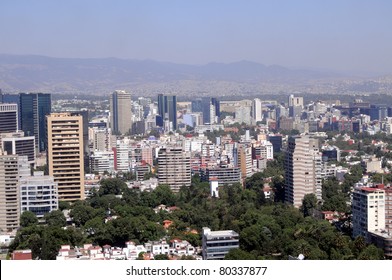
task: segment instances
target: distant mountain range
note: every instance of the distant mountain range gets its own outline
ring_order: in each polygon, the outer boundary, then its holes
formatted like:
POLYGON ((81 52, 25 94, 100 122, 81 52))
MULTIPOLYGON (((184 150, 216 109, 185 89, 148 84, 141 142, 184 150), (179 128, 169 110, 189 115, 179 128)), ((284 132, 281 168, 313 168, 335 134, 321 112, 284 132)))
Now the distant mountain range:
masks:
POLYGON ((262 83, 291 85, 304 84, 315 80, 338 79, 343 77, 335 73, 309 70, 294 70, 276 65, 268 66, 254 62, 242 61, 231 63, 211 63, 204 65, 189 65, 147 60, 132 60, 112 58, 85 59, 59 58, 31 55, 8 55, 2 54, 0 58, 0 88, 5 92, 30 92, 37 91, 57 93, 82 93, 101 94, 110 92, 116 89, 128 89, 145 84, 162 85, 189 82, 226 82, 240 84, 258 84, 262 83))

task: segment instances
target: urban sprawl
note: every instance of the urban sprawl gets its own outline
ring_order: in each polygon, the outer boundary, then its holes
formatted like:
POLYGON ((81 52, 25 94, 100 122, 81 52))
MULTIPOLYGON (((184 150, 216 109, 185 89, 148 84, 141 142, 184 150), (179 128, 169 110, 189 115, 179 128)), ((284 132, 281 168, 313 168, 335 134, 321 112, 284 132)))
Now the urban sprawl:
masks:
POLYGON ((137 97, 124 90, 116 90, 103 100, 84 100, 79 97, 55 99, 55 94, 39 93, 0 94, 0 238, 2 259, 113 260, 119 259, 138 260, 288 259, 392 259, 392 104, 374 104, 355 96, 348 102, 334 99, 304 101, 304 95, 288 94, 285 103, 261 98, 232 101, 224 101, 214 97, 192 97, 191 101, 178 101, 176 95, 158 94, 156 98, 137 97))

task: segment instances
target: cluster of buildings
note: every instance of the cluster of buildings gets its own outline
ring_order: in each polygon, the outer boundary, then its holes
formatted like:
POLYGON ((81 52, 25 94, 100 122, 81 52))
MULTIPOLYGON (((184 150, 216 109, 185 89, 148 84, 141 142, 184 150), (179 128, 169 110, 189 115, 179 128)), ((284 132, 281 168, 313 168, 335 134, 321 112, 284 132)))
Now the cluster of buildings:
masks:
MULTIPOLYGON (((74 201, 84 199, 92 186, 98 187, 97 181, 92 185, 91 174, 106 176, 133 174, 136 179, 128 183, 129 187, 150 191, 160 184, 169 185, 173 192, 178 192, 180 188, 190 186, 192 175, 199 174, 202 181, 210 182, 211 196, 219 197, 219 188, 225 185, 238 183, 242 184, 255 173, 263 171, 276 152, 285 151, 285 201, 299 208, 305 195, 312 193, 322 200, 322 180, 333 176, 343 179, 348 170, 334 165, 335 161, 340 161, 340 149, 332 146, 322 146, 320 141, 325 135, 324 131, 346 131, 375 133, 379 131, 392 133, 392 107, 364 102, 360 100, 347 104, 342 104, 338 101, 318 101, 305 104, 303 97, 290 95, 286 104, 279 104, 275 101, 263 101, 258 98, 233 102, 207 97, 197 98, 189 102, 178 102, 176 96, 159 94, 156 101, 142 97, 132 101, 131 93, 118 89, 109 96, 110 109, 102 114, 89 119, 88 110, 63 112, 51 110, 51 94, 38 93, 0 94, 0 232, 11 232, 18 229, 20 215, 25 211, 32 211, 40 219, 48 212, 58 209, 58 201, 74 201), (253 130, 247 130, 244 135, 236 135, 238 128, 229 125, 238 123, 256 127, 259 131, 256 135, 253 130), (278 130, 292 131, 297 129, 301 135, 288 137, 277 134, 278 130), (38 167, 46 164, 46 172, 32 172, 38 167), (212 140, 210 132, 218 131, 212 140), (222 119, 222 111, 229 115, 222 119)), ((353 193, 353 215, 361 209, 371 209, 370 203, 355 204, 366 198, 386 199, 389 187, 369 188, 360 191, 356 188, 353 193)), ((374 225, 366 227, 366 239, 381 242, 374 236, 388 232, 388 220, 377 220, 382 209, 373 209, 371 220, 374 225)), ((203 239, 213 247, 220 247, 215 239, 234 247, 238 245, 238 236, 233 232, 213 233, 206 230, 203 239)), ((129 251, 134 251, 137 245, 127 244, 133 248, 126 251, 112 248, 108 251, 85 248, 78 253, 109 258, 121 251, 120 257, 131 258, 129 251)), ((381 172, 381 161, 375 158, 363 158, 361 163, 368 172, 381 172)), ((365 235, 364 220, 354 220, 354 235, 365 235)), ((215 252, 220 248, 214 248, 205 253, 204 258, 220 258, 215 252)), ((271 196, 271 189, 265 189, 266 196, 271 196)), ((70 249, 64 248, 64 254, 70 254, 70 249)))
POLYGON ((184 256, 190 256, 197 260, 222 260, 231 249, 239 248, 239 234, 231 230, 219 231, 211 231, 208 227, 204 227, 202 234, 202 248, 192 246, 187 240, 174 239, 167 242, 166 240, 152 241, 147 242, 142 245, 136 245, 133 241, 126 242, 126 247, 113 247, 109 245, 99 246, 95 246, 92 244, 86 244, 82 247, 72 247, 69 245, 62 245, 58 253, 57 260, 134 260, 139 259, 150 260, 159 255, 166 255, 171 260, 179 259, 184 256))
POLYGON ((172 239, 169 243, 164 240, 146 242, 144 245, 136 245, 133 241, 126 242, 126 247, 113 247, 109 245, 99 246, 95 246, 92 244, 86 244, 82 247, 72 247, 69 245, 62 245, 58 253, 57 260, 130 260, 143 259, 147 260, 154 259, 155 256, 160 255, 166 255, 172 259, 177 259, 183 256, 194 256, 197 260, 198 256, 197 248, 193 247, 187 240, 172 239))

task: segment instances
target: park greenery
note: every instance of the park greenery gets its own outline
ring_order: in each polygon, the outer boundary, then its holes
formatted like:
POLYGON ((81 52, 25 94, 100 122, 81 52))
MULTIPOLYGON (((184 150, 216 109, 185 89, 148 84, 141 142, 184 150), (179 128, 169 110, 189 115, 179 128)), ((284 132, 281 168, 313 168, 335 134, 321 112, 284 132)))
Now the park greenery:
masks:
POLYGON ((194 246, 201 246, 201 234, 203 226, 216 230, 232 229, 240 234, 240 248, 232 251, 225 257, 229 259, 286 259, 290 256, 304 255, 306 259, 383 259, 383 252, 373 245, 368 245, 361 236, 353 240, 347 231, 340 230, 326 221, 317 218, 317 211, 326 210, 348 212, 346 203, 350 187, 362 173, 360 169, 354 168, 341 185, 334 178, 323 183, 323 198, 324 202, 321 206, 312 196, 305 196, 303 207, 297 209, 284 203, 284 180, 283 155, 277 154, 275 161, 270 162, 264 171, 256 174, 246 180, 244 187, 240 184, 222 186, 219 191, 219 198, 210 196, 208 182, 201 182, 197 174, 192 177, 192 186, 181 188, 180 192, 175 194, 168 185, 160 185, 152 192, 141 192, 127 188, 125 182, 120 177, 101 180, 99 191, 93 191, 88 199, 72 203, 60 202, 60 209, 45 215, 44 222, 39 223, 31 212, 24 212, 21 216, 21 227, 14 241, 10 246, 10 250, 30 248, 34 259, 55 259, 61 245, 79 246, 88 243, 100 245, 124 246, 127 241, 142 243, 163 238, 169 240, 176 238, 187 240, 194 246), (275 195, 269 199, 264 197, 263 186, 267 181, 274 190, 275 195), (154 208, 162 204, 168 207, 177 206, 170 212, 162 210, 155 212, 154 208), (164 220, 170 220, 174 223, 166 230, 162 225, 164 220), (61 210, 68 210, 72 222, 67 222, 66 218, 61 210))

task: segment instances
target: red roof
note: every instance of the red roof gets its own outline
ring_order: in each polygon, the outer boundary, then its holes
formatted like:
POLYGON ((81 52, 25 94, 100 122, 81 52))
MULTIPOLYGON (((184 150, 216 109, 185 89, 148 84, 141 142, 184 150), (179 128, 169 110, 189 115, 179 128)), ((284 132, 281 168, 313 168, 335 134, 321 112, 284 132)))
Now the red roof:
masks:
POLYGON ((14 251, 12 254, 12 260, 32 260, 32 254, 31 250, 17 250, 19 251, 14 251))

